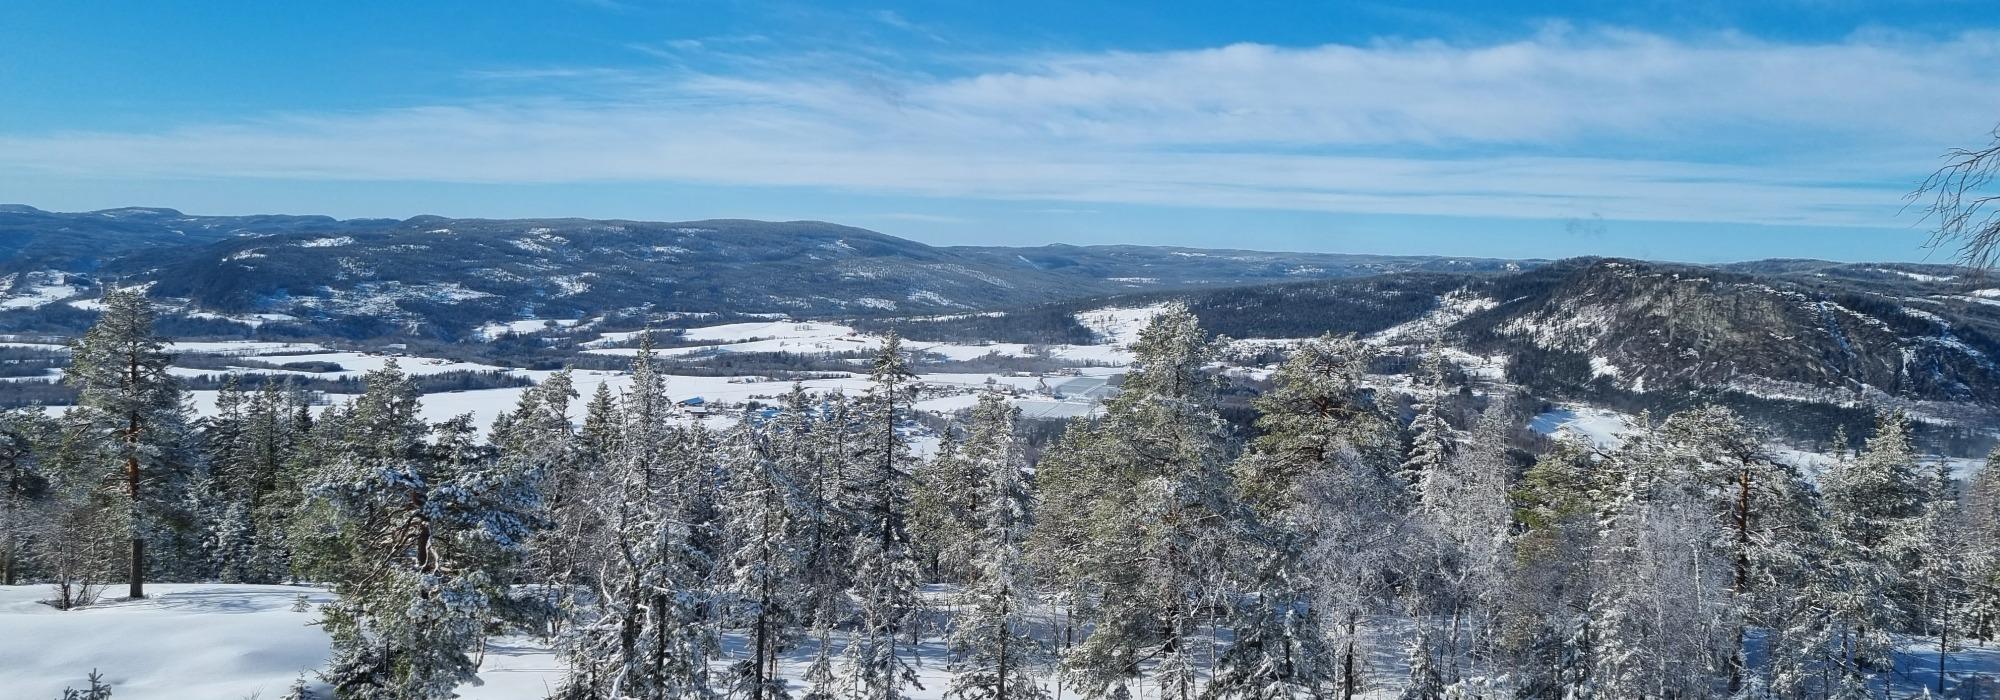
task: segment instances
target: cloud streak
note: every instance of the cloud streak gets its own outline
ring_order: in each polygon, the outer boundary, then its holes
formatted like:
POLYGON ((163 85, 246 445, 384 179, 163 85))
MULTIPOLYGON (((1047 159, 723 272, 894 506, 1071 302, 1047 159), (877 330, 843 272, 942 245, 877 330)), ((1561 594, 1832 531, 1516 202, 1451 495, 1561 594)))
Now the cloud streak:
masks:
POLYGON ((2000 35, 1971 33, 1939 40, 1874 35, 1825 44, 1784 44, 1731 35, 1686 40, 1628 31, 1555 29, 1515 42, 1475 45, 1425 41, 1290 48, 1245 44, 1190 51, 977 57, 947 69, 813 56, 745 55, 707 69, 551 68, 482 75, 567 84, 506 99, 350 113, 272 115, 227 123, 182 125, 151 132, 0 135, 0 166, 79 176, 198 177, 523 183, 650 182, 809 187, 932 197, 1490 217, 1631 219, 1846 226, 1895 226, 1898 197, 1942 148, 1982 133, 2000 118, 2000 35))

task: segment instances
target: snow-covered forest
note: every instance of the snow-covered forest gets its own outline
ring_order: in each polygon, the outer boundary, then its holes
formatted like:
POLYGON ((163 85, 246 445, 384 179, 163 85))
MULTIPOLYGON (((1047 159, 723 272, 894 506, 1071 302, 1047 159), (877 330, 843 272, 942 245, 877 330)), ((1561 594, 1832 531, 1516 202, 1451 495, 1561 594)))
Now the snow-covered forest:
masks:
MULTIPOLYGON (((857 396, 795 389, 779 406, 713 428, 670 399, 649 342, 633 352, 629 389, 580 395, 563 372, 533 387, 483 435, 468 419, 426 423, 412 378, 393 365, 367 374, 365 394, 322 410, 284 383, 222 390, 214 416, 194 418, 142 293, 112 291, 95 326, 75 343, 65 381, 79 390, 78 407, 61 414, 16 408, 0 415, 0 590, 72 616, 210 582, 290 605, 300 636, 326 638, 330 654, 266 697, 421 700, 452 697, 482 681, 501 639, 535 644, 561 667, 518 698, 801 700, 1151 700, 1387 698, 1839 698, 1990 693, 2000 619, 2000 472, 1987 468, 1963 478, 1919 460, 1906 417, 1891 411, 1813 475, 1776 458, 1760 430, 1721 406, 1646 417, 1614 447, 1566 438, 1539 456, 1514 447, 1523 422, 1505 390, 1458 386, 1440 354, 1424 358, 1407 412, 1362 381, 1378 347, 1331 334, 1290 349, 1254 405, 1254 429, 1236 430, 1220 414, 1217 347, 1185 307, 1170 305, 1137 335, 1131 372, 1100 413, 1074 420, 1050 447, 1030 451, 1003 396, 984 395, 928 455, 912 450, 914 374, 893 334, 872 361, 869 388, 857 396)), ((51 669, 81 698, 125 697, 110 666, 51 669)), ((176 648, 132 655, 130 664, 175 663, 176 648)), ((292 633, 229 641, 276 648, 292 633)))

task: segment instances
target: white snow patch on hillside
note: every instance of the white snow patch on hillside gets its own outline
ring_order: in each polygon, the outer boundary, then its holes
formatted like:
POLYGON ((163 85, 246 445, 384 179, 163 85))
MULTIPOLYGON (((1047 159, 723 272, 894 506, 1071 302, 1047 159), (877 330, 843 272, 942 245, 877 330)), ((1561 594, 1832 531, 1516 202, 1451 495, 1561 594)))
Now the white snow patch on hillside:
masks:
POLYGON ((1552 436, 1562 435, 1582 440, 1602 450, 1612 450, 1622 446, 1625 435, 1636 430, 1634 418, 1623 413, 1577 404, 1565 404, 1532 418, 1528 427, 1539 433, 1552 436))
POLYGON ((961 305, 934 291, 924 290, 907 295, 906 300, 914 302, 925 303, 940 306, 961 306, 961 305))
POLYGON ((1957 279, 1956 276, 1943 276, 1926 274, 1886 268, 1871 268, 1871 271, 1896 275, 1922 282, 1945 282, 1957 279))
POLYGON ((580 319, 524 319, 506 322, 490 322, 475 330, 475 336, 481 340, 494 340, 509 334, 528 334, 542 332, 551 328, 569 328, 580 324, 580 319))
MULTIPOLYGON (((70 283, 68 275, 59 271, 50 270, 29 273, 19 280, 24 288, 7 294, 5 299, 0 301, 0 308, 11 309, 32 309, 82 294, 84 290, 79 286, 70 283)), ((0 279, 0 288, 14 289, 17 275, 9 275, 0 279)))
POLYGON ((300 242, 296 246, 304 248, 317 248, 340 247, 350 245, 354 243, 355 239, 350 236, 337 236, 314 239, 300 242))
POLYGON ((1471 315, 1497 306, 1497 301, 1462 290, 1458 290, 1439 297, 1434 308, 1420 317, 1373 334, 1367 338, 1368 342, 1378 345, 1404 344, 1412 342, 1427 342, 1436 340, 1438 333, 1471 315))
POLYGON ((1168 307, 1164 303, 1142 307, 1106 307, 1076 314, 1077 322, 1096 334, 1102 344, 1125 346, 1137 340, 1139 332, 1157 316, 1165 312, 1168 307))
POLYGON ((1603 377, 1610 377, 1615 379, 1621 376, 1621 369, 1607 358, 1600 356, 1591 356, 1589 360, 1592 378, 1603 377))
POLYGON ((582 294, 590 290, 591 286, 588 280, 595 273, 583 273, 576 275, 562 275, 550 277, 549 281, 555 284, 560 292, 559 296, 574 296, 582 294))

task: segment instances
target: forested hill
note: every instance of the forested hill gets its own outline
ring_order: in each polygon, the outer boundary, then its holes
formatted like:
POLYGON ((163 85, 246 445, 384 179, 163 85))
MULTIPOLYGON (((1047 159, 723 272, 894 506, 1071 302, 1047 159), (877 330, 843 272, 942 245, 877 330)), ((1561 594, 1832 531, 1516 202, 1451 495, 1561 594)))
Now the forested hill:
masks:
POLYGON ((1509 377, 1540 389, 1591 394, 1726 391, 1764 398, 1838 403, 1861 399, 1925 402, 1942 414, 1961 404, 2000 405, 2000 283, 1985 285, 1940 266, 1790 262, 1711 267, 1588 258, 1563 261, 1509 274, 1458 274, 1423 272, 1219 289, 1130 294, 1051 304, 994 316, 899 320, 894 325, 912 338, 1057 343, 1087 334, 1072 318, 1075 311, 1098 306, 1136 306, 1171 299, 1184 300, 1213 333, 1236 338, 1306 338, 1328 333, 1358 335, 1396 344, 1440 343, 1484 356, 1510 357, 1509 377))
POLYGON ((193 216, 169 209, 123 209, 63 214, 12 204, 0 209, 0 270, 12 309, 40 308, 36 300, 71 288, 83 299, 104 279, 151 283, 154 298, 182 301, 189 310, 234 316, 283 314, 319 332, 355 337, 406 331, 449 340, 495 320, 661 313, 826 315, 964 312, 1139 290, 1195 288, 1380 274, 1416 270, 1497 271, 1519 267, 1517 262, 1478 259, 1176 249, 1135 246, 1052 246, 1020 248, 941 248, 858 228, 814 221, 776 222, 733 220, 670 222, 569 219, 456 219, 425 215, 404 220, 340 220, 318 216, 193 216))

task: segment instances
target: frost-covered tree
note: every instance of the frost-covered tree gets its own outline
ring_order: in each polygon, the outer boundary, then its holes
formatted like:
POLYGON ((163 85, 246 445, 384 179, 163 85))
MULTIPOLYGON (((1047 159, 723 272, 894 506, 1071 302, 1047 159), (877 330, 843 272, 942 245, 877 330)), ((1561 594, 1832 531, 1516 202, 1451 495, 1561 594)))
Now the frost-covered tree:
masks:
POLYGON ((553 373, 539 384, 524 391, 514 410, 498 417, 492 426, 490 439, 498 460, 514 471, 544 474, 542 486, 543 517, 547 526, 535 534, 524 569, 525 578, 540 584, 544 594, 531 613, 557 626, 572 612, 575 597, 589 582, 589 541, 597 527, 594 503, 603 473, 600 455, 590 452, 569 418, 570 407, 577 395, 570 370, 553 373))
POLYGON ((1409 427, 1409 453, 1402 466, 1402 476, 1412 490, 1412 502, 1434 509, 1440 506, 1424 494, 1441 490, 1443 484, 1433 485, 1432 480, 1441 480, 1458 446, 1458 436, 1444 414, 1448 387, 1443 355, 1437 353, 1426 353, 1415 376, 1416 402, 1414 407, 1415 415, 1409 427))
POLYGON ((1132 347, 1136 360, 1120 394, 1106 403, 1104 417, 1094 425, 1071 427, 1089 432, 1072 444, 1083 451, 1090 474, 1069 483, 1095 491, 1087 518, 1089 531, 1076 571, 1087 594, 1091 634, 1066 652, 1063 669, 1086 697, 1123 697, 1144 664, 1151 663, 1161 697, 1184 700, 1198 693, 1198 662, 1204 649, 1198 633, 1212 620, 1235 508, 1224 464, 1224 427, 1214 408, 1215 378, 1205 367, 1214 355, 1214 348, 1186 306, 1170 305, 1143 328, 1132 347))
POLYGON ((910 529, 914 547, 926 564, 926 573, 929 580, 962 581, 970 575, 971 560, 976 554, 972 536, 978 527, 977 512, 982 503, 984 484, 976 465, 962 452, 960 441, 947 435, 934 456, 922 464, 915 474, 910 529))
POLYGON ((986 393, 973 410, 967 437, 960 455, 980 481, 978 491, 985 499, 974 514, 977 527, 970 537, 975 555, 964 595, 968 606, 951 634, 953 677, 944 697, 962 700, 1040 700, 1048 696, 1037 680, 1048 649, 1033 627, 1033 578, 1025 569, 1023 550, 1031 529, 1034 506, 1026 462, 1013 430, 1019 412, 997 393, 986 393))
POLYGON ((1917 630, 1937 642, 1935 693, 1942 696, 1946 690, 1948 656, 1966 636, 1960 625, 1965 616, 1973 577, 1969 565, 1970 539, 1966 530, 1958 484, 1947 462, 1939 462, 1925 490, 1924 510, 1916 529, 1918 566, 1910 572, 1916 589, 1917 630))
POLYGON ((71 362, 63 381, 78 390, 77 408, 67 416, 102 443, 107 477, 116 478, 126 498, 123 520, 130 533, 127 579, 130 598, 143 598, 148 568, 146 549, 147 539, 157 539, 168 526, 164 519, 181 499, 192 466, 186 453, 189 430, 183 391, 177 379, 167 371, 171 359, 165 348, 167 341, 155 333, 152 305, 140 288, 108 290, 98 321, 72 345, 71 362))
POLYGON ((51 476, 39 453, 43 444, 54 438, 56 427, 38 410, 17 408, 0 410, 0 585, 15 585, 25 564, 32 534, 42 529, 47 515, 46 508, 50 495, 51 476))
POLYGON ((1235 516, 1243 523, 1233 529, 1249 555, 1236 559, 1229 581, 1248 597, 1231 620, 1236 640, 1218 660, 1207 694, 1214 697, 1283 698, 1323 696, 1338 681, 1346 694, 1358 689, 1361 620, 1372 612, 1386 590, 1388 560, 1382 556, 1403 521, 1399 513, 1404 488, 1395 472, 1393 423, 1371 404, 1361 384, 1374 350, 1355 339, 1328 336, 1296 347, 1275 374, 1271 390, 1256 400, 1262 434, 1232 467, 1235 486, 1251 507, 1235 516), (1326 647, 1331 635, 1339 650, 1326 647))
MULTIPOLYGON (((766 434, 747 420, 728 432, 725 438, 727 477, 723 507, 727 529, 728 591, 734 601, 733 611, 737 625, 748 630, 751 658, 732 665, 726 680, 731 695, 758 700, 773 700, 790 697, 778 667, 779 654, 793 646, 800 636, 799 579, 804 550, 795 539, 798 490, 775 456, 775 436, 766 434)), ((799 437, 795 431, 788 431, 787 437, 799 437)))
POLYGON ((1985 643, 2000 637, 2000 449, 1996 449, 1981 468, 1973 475, 1963 500, 1962 523, 1967 541, 1967 563, 1968 586, 1965 604, 1964 635, 1985 643))
POLYGON ((1810 489, 1796 470, 1773 460, 1767 452, 1768 435, 1745 424, 1737 414, 1726 408, 1712 405, 1675 414, 1661 426, 1660 441, 1685 456, 1695 487, 1709 506, 1724 540, 1705 544, 1722 550, 1729 566, 1728 623, 1733 630, 1732 652, 1728 659, 1728 692, 1740 692, 1748 678, 1748 633, 1753 626, 1783 627, 1788 589, 1808 574, 1805 559, 1817 519, 1807 495, 1810 489))
POLYGON ((1506 550, 1513 512, 1511 496, 1514 463, 1508 449, 1514 426, 1513 397, 1496 391, 1477 420, 1467 445, 1453 454, 1426 482, 1416 515, 1418 523, 1435 547, 1433 560, 1415 559, 1414 581, 1429 576, 1435 585, 1410 591, 1426 600, 1425 605, 1450 621, 1439 643, 1451 661, 1443 666, 1448 682, 1460 681, 1459 659, 1471 653, 1483 658, 1492 654, 1497 616, 1509 562, 1506 550))
POLYGON ((1700 697, 1714 693, 1718 670, 1727 666, 1734 640, 1732 625, 1726 624, 1730 582, 1727 549, 1720 547, 1725 531, 1707 502, 1692 465, 1698 458, 1675 445, 1647 435, 1630 436, 1618 457, 1623 478, 1596 545, 1593 565, 1603 578, 1593 598, 1593 667, 1585 689, 1601 697, 1700 697))
POLYGON ((540 470, 500 462, 475 445, 469 416, 437 425, 435 445, 424 439, 429 431, 420 419, 413 384, 393 363, 367 375, 368 389, 342 418, 348 436, 381 436, 386 443, 356 442, 318 479, 312 494, 334 545, 320 550, 322 571, 330 575, 338 601, 324 608, 323 622, 333 640, 333 655, 325 675, 341 698, 386 699, 453 698, 456 686, 477 680, 476 653, 483 643, 495 599, 505 596, 506 573, 526 552, 526 544, 538 525, 540 470))
POLYGON ((890 333, 873 365, 870 389, 860 403, 863 427, 851 486, 857 497, 853 514, 858 523, 850 559, 853 576, 850 593, 857 607, 857 626, 850 636, 839 672, 843 696, 852 700, 900 700, 906 687, 922 687, 904 652, 913 650, 905 637, 917 623, 920 611, 917 564, 907 531, 914 459, 901 432, 914 396, 914 373, 909 369, 898 336, 890 333))
POLYGON ((606 467, 607 487, 597 499, 602 531, 594 600, 562 640, 571 670, 558 697, 579 700, 616 700, 659 697, 702 698, 713 696, 707 665, 717 650, 710 583, 701 572, 712 565, 696 545, 697 529, 709 524, 686 522, 687 505, 701 480, 697 472, 711 465, 689 460, 696 452, 683 447, 697 436, 670 423, 675 413, 662 376, 656 370, 648 334, 633 362, 634 384, 620 403, 619 432, 606 467))
POLYGON ((1893 641, 1889 635, 1911 615, 1907 573, 1915 567, 1916 532, 1923 513, 1925 499, 1907 419, 1900 411, 1883 414, 1863 452, 1852 460, 1839 460, 1821 482, 1833 550, 1831 582, 1823 588, 1827 597, 1819 603, 1828 610, 1836 632, 1834 656, 1841 667, 1841 683, 1850 688, 1864 686, 1871 677, 1889 670, 1893 641))

